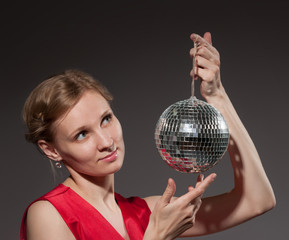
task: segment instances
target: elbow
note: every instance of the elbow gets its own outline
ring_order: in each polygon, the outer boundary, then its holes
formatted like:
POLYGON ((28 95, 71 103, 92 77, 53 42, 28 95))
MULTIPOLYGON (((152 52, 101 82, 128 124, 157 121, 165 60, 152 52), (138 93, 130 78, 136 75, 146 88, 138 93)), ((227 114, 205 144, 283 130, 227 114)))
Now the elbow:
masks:
POLYGON ((265 212, 270 210, 274 208, 275 208, 276 204, 276 198, 274 193, 272 189, 271 190, 266 199, 265 200, 266 203, 264 209, 265 207, 265 212))
POLYGON ((253 212, 255 216, 261 215, 275 208, 276 204, 276 199, 274 194, 270 194, 270 196, 268 196, 260 201, 257 202, 253 205, 255 206, 253 212))
POLYGON ((265 209, 265 212, 273 209, 274 207, 275 209, 276 203, 276 199, 274 194, 273 193, 271 197, 269 201, 268 199, 265 209))

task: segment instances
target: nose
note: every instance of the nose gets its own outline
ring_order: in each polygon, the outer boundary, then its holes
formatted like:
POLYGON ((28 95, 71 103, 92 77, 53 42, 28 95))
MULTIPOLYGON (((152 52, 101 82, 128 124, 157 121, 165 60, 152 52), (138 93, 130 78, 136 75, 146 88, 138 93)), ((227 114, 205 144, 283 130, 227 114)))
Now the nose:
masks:
POLYGON ((112 138, 109 133, 105 131, 102 131, 98 133, 97 144, 97 148, 100 152, 105 151, 109 151, 109 152, 114 150, 114 142, 112 138))

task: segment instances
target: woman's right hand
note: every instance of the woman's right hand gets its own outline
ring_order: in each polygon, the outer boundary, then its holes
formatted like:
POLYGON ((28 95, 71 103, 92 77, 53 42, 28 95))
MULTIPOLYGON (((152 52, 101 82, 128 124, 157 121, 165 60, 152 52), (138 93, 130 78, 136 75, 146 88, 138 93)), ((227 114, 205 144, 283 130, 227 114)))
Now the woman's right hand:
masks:
POLYGON ((145 234, 144 239, 160 239, 165 240, 174 239, 184 232, 190 228, 194 226, 196 215, 201 205, 201 198, 204 192, 210 184, 215 180, 216 174, 212 174, 207 177, 204 180, 202 175, 199 176, 195 187, 190 186, 188 192, 180 197, 177 198, 173 197, 176 189, 175 183, 173 179, 169 179, 167 187, 163 194, 156 203, 154 208, 151 214, 149 224, 145 234))

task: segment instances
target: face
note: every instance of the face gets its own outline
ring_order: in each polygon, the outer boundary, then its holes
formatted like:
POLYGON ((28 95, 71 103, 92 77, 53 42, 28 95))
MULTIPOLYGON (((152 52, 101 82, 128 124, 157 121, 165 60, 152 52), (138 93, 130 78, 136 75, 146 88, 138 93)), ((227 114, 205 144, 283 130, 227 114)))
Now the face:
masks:
POLYGON ((71 173, 73 172, 83 174, 90 176, 105 176, 116 172, 122 167, 124 156, 124 145, 121 126, 118 120, 114 115, 108 103, 99 93, 87 90, 75 106, 63 117, 54 123, 54 128, 55 132, 53 145, 58 155, 71 173))

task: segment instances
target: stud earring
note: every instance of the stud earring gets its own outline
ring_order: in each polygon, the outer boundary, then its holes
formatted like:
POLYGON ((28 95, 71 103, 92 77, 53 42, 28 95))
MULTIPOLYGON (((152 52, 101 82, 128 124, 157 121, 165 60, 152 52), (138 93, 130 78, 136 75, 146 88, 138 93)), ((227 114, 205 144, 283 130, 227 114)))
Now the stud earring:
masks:
POLYGON ((55 165, 58 169, 62 168, 61 162, 59 161, 58 160, 55 164, 55 165))

